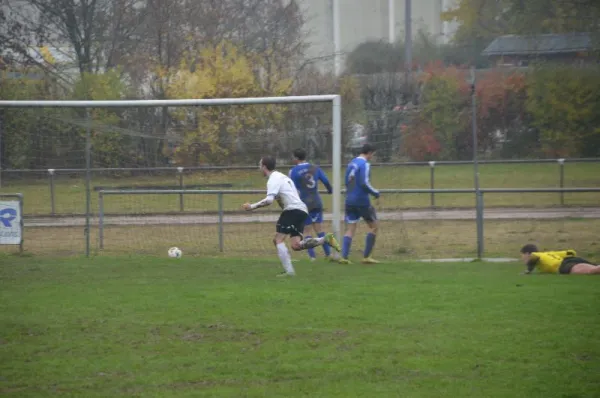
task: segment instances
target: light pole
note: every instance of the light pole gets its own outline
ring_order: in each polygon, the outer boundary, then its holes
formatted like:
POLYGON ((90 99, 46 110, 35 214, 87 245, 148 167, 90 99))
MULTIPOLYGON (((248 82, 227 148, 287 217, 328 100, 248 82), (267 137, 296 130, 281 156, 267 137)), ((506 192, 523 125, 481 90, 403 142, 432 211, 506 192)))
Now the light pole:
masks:
POLYGON ((407 92, 409 99, 412 95, 411 85, 410 82, 411 78, 412 62, 412 0, 405 0, 405 67, 405 83, 407 88, 407 92))
POLYGON ((388 0, 388 39, 390 44, 394 43, 396 38, 395 29, 395 22, 396 24, 395 17, 396 19, 395 12, 395 0, 388 0))
POLYGON ((341 73, 341 48, 340 25, 340 0, 332 0, 332 7, 333 31, 334 53, 334 70, 335 76, 339 76, 341 73))

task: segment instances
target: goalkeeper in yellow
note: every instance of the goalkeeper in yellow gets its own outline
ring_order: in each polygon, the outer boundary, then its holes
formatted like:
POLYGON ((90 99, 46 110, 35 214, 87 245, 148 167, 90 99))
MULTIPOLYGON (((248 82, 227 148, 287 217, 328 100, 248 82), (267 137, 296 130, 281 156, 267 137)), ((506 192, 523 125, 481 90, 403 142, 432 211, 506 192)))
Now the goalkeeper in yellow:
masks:
POLYGON ((536 267, 541 273, 575 274, 593 274, 600 275, 600 265, 595 265, 584 259, 576 256, 576 252, 573 250, 558 251, 540 252, 535 244, 527 244, 521 250, 521 256, 523 261, 526 265, 527 269, 523 274, 530 274, 536 267))

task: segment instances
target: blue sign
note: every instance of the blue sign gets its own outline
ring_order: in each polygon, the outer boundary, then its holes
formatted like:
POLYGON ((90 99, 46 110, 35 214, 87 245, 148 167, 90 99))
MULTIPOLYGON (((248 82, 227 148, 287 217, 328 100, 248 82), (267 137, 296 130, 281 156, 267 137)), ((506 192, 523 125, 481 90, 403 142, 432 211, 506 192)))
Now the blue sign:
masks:
POLYGON ((22 216, 20 210, 20 205, 19 201, 10 200, 12 201, 0 201, 0 245, 19 245, 22 241, 22 228, 21 224, 22 220, 22 216))
POLYGON ((6 208, 1 210, 0 211, 0 221, 6 228, 10 228, 12 227, 11 222, 17 218, 17 210, 15 209, 10 208, 6 208))

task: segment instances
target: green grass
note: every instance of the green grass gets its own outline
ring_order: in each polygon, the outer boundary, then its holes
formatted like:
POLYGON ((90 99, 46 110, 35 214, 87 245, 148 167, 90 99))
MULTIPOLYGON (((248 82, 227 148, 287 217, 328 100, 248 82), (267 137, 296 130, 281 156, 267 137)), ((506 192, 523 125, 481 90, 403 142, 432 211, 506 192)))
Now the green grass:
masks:
MULTIPOLYGON (((481 182, 483 188, 538 188, 559 187, 559 167, 555 164, 492 164, 480 166, 481 182)), ((107 198, 105 202, 106 213, 166 212, 179 211, 179 195, 174 195, 120 196, 107 198)), ((430 188, 430 167, 381 167, 372 168, 372 183, 379 188, 430 188)), ((29 215, 51 214, 50 188, 46 178, 36 180, 26 179, 4 179, 0 193, 22 192, 25 196, 25 212, 29 215)), ((184 183, 188 185, 207 184, 233 184, 233 189, 265 189, 265 181, 256 169, 247 171, 201 172, 185 175, 184 183)), ((59 214, 83 214, 85 210, 85 185, 81 175, 72 178, 58 174, 55 183, 55 212, 59 214)), ((559 193, 542 194, 490 194, 485 197, 486 207, 512 206, 527 207, 557 206, 561 204, 559 193)), ((473 188, 472 166, 468 165, 436 166, 435 173, 435 188, 473 188)), ((600 187, 600 163, 595 163, 565 164, 565 187, 600 187)), ((170 177, 140 177, 106 178, 96 174, 93 179, 93 186, 102 186, 179 185, 176 174, 170 177)), ((386 208, 420 208, 430 206, 430 194, 386 195, 384 199, 386 208)), ((214 195, 189 195, 184 198, 184 211, 217 211, 217 201, 214 195)), ((435 197, 435 205, 442 207, 474 207, 473 194, 440 194, 435 197)), ((592 206, 600 203, 600 194, 596 193, 564 194, 566 206, 592 206)), ((237 210, 244 201, 257 200, 257 195, 224 195, 224 209, 228 211, 237 210)), ((92 197, 92 208, 97 212, 97 192, 92 197)), ((330 209, 330 198, 325 197, 325 206, 330 209)))
POLYGON ((600 390, 600 343, 597 332, 600 319, 597 302, 599 278, 570 276, 520 276, 518 264, 443 264, 391 263, 373 267, 296 263, 298 278, 281 280, 274 276, 281 268, 274 258, 246 260, 183 257, 179 260, 151 257, 120 257, 53 259, 0 256, 1 297, 0 356, 0 393, 6 397, 84 396, 89 397, 401 397, 597 397, 600 390))

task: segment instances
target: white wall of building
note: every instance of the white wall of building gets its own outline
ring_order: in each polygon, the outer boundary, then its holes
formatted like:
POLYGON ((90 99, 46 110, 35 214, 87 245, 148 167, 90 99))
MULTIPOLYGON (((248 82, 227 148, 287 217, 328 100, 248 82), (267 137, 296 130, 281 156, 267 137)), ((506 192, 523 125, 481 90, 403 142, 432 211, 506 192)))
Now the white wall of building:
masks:
MULTIPOLYGON (((395 38, 404 38, 405 14, 405 0, 338 0, 339 4, 340 32, 340 50, 343 55, 350 52, 363 42, 370 40, 388 40, 390 29, 390 2, 393 2, 395 38)), ((307 35, 310 46, 307 52, 307 58, 312 59, 328 58, 326 62, 320 62, 321 65, 327 65, 331 67, 334 50, 333 21, 333 0, 298 0, 301 7, 305 14, 307 35)), ((453 7, 459 0, 412 0, 412 29, 414 37, 419 30, 424 30, 437 37, 440 43, 449 42, 456 27, 452 23, 442 23, 440 13, 453 7)))

